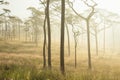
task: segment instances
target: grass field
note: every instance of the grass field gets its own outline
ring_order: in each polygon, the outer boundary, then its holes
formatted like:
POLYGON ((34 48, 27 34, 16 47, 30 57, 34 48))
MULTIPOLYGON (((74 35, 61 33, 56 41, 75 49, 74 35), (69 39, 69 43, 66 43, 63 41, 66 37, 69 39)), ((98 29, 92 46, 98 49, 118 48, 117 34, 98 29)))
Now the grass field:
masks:
POLYGON ((87 52, 83 50, 81 54, 78 49, 77 63, 77 67, 75 70, 74 63, 74 49, 71 49, 71 56, 69 57, 66 49, 65 58, 65 66, 66 72, 65 76, 62 75, 59 70, 59 46, 57 46, 57 43, 53 45, 56 47, 52 47, 52 70, 44 69, 42 67, 43 63, 42 52, 42 45, 37 47, 36 47, 34 43, 29 42, 17 42, 19 41, 13 42, 8 42, 0 41, 0 80, 120 80, 120 55, 107 53, 103 55, 102 53, 98 53, 102 55, 97 56, 94 54, 92 54, 92 70, 88 70, 87 61, 87 52))

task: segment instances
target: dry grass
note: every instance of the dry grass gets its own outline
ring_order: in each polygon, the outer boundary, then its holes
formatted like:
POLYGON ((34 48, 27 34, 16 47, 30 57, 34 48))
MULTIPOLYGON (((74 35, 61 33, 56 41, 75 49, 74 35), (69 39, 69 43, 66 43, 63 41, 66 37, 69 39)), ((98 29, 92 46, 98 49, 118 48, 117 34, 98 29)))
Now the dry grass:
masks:
MULTIPOLYGON (((11 43, 13 42, 7 42, 10 46, 15 45, 13 46, 19 45, 15 52, 11 52, 11 48, 8 47, 8 51, 10 51, 9 53, 7 52, 2 51, 0 54, 0 80, 8 79, 8 80, 12 79, 13 80, 120 80, 120 63, 119 65, 120 58, 119 58, 120 56, 115 54, 110 54, 110 52, 108 56, 107 52, 104 56, 101 52, 100 54, 99 52, 100 56, 96 56, 95 54, 92 54, 92 70, 88 70, 87 61, 87 52, 83 50, 80 53, 78 49, 77 62, 77 67, 75 70, 74 63, 74 50, 72 47, 71 51, 71 55, 69 58, 67 51, 67 46, 65 50, 66 51, 65 58, 66 76, 62 76, 59 71, 59 47, 56 43, 55 47, 52 47, 52 72, 48 70, 43 70, 42 67, 42 61, 43 63, 42 54, 42 50, 41 46, 35 47, 34 44, 30 43, 17 42, 11 43), (25 54, 26 50, 31 51, 25 54), (17 51, 19 51, 19 55, 18 53, 17 51), (31 52, 32 51, 34 52, 31 52)), ((3 44, 4 46, 4 43, 3 44)))

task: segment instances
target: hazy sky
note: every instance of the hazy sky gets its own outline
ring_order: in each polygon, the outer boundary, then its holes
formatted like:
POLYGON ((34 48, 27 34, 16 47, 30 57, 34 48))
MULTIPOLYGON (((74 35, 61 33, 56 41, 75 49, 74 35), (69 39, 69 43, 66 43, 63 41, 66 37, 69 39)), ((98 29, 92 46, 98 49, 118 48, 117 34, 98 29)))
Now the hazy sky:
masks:
MULTIPOLYGON (((39 0, 6 0, 10 2, 10 5, 8 6, 3 6, 10 9, 12 13, 12 15, 14 15, 18 16, 23 19, 28 18, 26 17, 30 16, 30 11, 26 10, 27 7, 32 6, 38 8, 39 8, 39 0)), ((94 0, 98 3, 97 7, 99 8, 106 9, 106 10, 114 12, 120 14, 120 0, 94 0)), ((0 7, 1 9, 1 4, 0 7)))

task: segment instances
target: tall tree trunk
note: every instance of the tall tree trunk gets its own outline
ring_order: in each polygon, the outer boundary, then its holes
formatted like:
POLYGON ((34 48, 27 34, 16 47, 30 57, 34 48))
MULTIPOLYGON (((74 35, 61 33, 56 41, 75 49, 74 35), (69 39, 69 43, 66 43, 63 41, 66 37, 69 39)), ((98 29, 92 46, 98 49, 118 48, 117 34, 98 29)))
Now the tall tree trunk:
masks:
POLYGON ((63 75, 65 72, 64 59, 64 35, 65 21, 65 0, 62 0, 61 3, 61 8, 62 6, 61 11, 61 36, 60 49, 60 68, 63 75))
POLYGON ((44 25, 43 26, 44 36, 43 49, 43 68, 47 67, 46 66, 46 27, 45 29, 46 25, 46 16, 45 14, 44 25))
POLYGON ((49 10, 49 6, 50 0, 47 0, 47 4, 46 13, 47 20, 48 32, 48 66, 51 70, 51 32, 50 23, 49 10))
POLYGON ((113 40, 113 44, 112 51, 114 53, 115 48, 115 44, 114 33, 114 27, 112 25, 112 34, 113 38, 112 36, 113 40))
POLYGON ((75 39, 75 69, 77 66, 77 41, 75 39))
POLYGON ((74 36, 75 48, 75 69, 77 66, 77 40, 74 32, 74 36))
POLYGON ((19 31, 19 41, 20 39, 20 23, 18 23, 19 31))
POLYGON ((2 36, 3 38, 4 36, 4 28, 3 27, 4 27, 2 23, 2 36))
POLYGON ((0 23, 0 38, 2 33, 2 27, 0 23))
POLYGON ((25 40, 27 43, 27 30, 26 32, 25 40))
POLYGON ((90 19, 86 20, 87 24, 87 38, 88 50, 88 68, 91 69, 92 68, 91 61, 91 57, 90 44, 90 35, 89 24, 89 20, 90 19))
POLYGON ((95 29, 95 37, 96 49, 96 54, 98 57, 98 34, 96 26, 95 29))
POLYGON ((34 32, 35 36, 35 40, 36 48, 38 45, 38 32, 37 28, 38 30, 37 25, 35 25, 34 32))
POLYGON ((67 25, 66 23, 66 28, 68 40, 68 56, 70 56, 70 41, 69 30, 67 25))
POLYGON ((97 30, 95 34, 95 35, 96 47, 96 54, 98 57, 98 39, 97 30))
POLYGON ((13 23, 13 38, 15 41, 15 25, 13 23))
POLYGON ((75 57, 74 55, 75 59, 75 69, 77 66, 77 32, 74 31, 74 27, 72 23, 72 31, 74 35, 73 38, 74 36, 74 45, 75 57))
POLYGON ((106 38, 106 31, 105 24, 105 20, 104 22, 104 44, 103 42, 104 53, 105 55, 106 49, 106 44, 105 46, 106 38))
POLYGON ((38 34, 36 30, 35 35, 35 42, 37 48, 38 45, 38 34))
POLYGON ((6 15, 5 18, 5 39, 4 37, 5 41, 7 38, 7 24, 6 15))
POLYGON ((11 29, 9 21, 8 24, 8 36, 7 34, 8 38, 9 40, 10 38, 10 31, 11 29))

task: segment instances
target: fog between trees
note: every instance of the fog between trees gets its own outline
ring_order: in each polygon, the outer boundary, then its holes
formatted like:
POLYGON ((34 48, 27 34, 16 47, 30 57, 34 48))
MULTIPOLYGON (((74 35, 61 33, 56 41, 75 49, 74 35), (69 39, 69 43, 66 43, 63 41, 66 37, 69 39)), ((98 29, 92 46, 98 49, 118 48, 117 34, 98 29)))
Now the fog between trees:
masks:
MULTIPOLYGON (((52 66, 52 61, 51 59, 53 54, 51 53, 55 50, 53 49, 59 49, 57 53, 60 57, 60 69, 64 75, 65 69, 67 67, 64 67, 65 62, 64 61, 66 56, 70 56, 74 54, 75 58, 75 68, 77 68, 77 56, 82 54, 88 56, 88 68, 92 70, 92 63, 91 59, 93 55, 99 56, 110 55, 120 55, 120 30, 119 32, 120 26, 120 15, 116 13, 108 11, 104 9, 96 8, 97 4, 98 6, 99 4, 92 0, 82 0, 78 1, 81 2, 86 8, 87 6, 86 10, 80 11, 79 11, 74 7, 76 4, 76 0, 73 1, 69 0, 60 0, 62 1, 54 0, 39 0, 39 4, 38 8, 37 8, 30 6, 25 9, 31 12, 31 16, 30 16, 26 19, 23 20, 19 18, 19 16, 12 15, 11 13, 12 13, 10 9, 2 8, 0 14, 0 36, 1 40, 8 41, 18 41, 33 42, 37 48, 42 45, 43 46, 38 49, 40 49, 43 55, 43 67, 51 69, 53 65, 52 66), (58 48, 54 45, 60 46, 58 48)), ((0 1, 0 6, 4 5, 7 6, 11 4, 13 2, 8 1, 7 3, 3 0, 0 1)))

